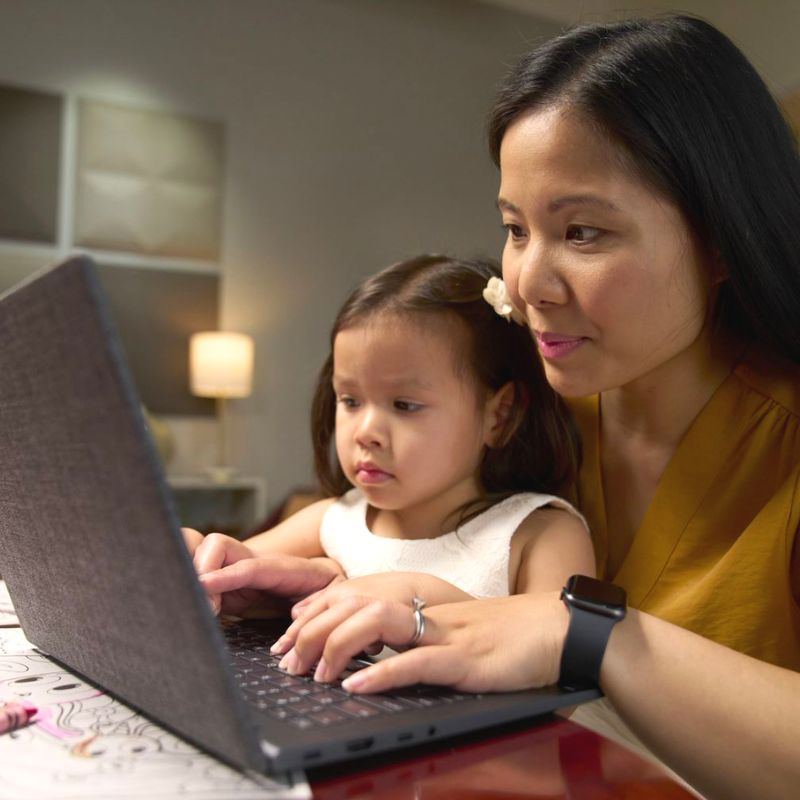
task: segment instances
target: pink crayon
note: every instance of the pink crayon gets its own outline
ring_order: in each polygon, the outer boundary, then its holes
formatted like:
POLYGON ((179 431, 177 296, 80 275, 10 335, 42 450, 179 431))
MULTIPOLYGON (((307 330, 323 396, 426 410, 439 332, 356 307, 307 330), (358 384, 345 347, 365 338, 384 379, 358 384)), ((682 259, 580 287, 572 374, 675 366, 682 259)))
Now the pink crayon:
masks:
POLYGON ((0 706, 0 734, 6 733, 15 730, 28 724, 33 716, 37 713, 37 708, 27 703, 13 701, 4 704, 0 706))

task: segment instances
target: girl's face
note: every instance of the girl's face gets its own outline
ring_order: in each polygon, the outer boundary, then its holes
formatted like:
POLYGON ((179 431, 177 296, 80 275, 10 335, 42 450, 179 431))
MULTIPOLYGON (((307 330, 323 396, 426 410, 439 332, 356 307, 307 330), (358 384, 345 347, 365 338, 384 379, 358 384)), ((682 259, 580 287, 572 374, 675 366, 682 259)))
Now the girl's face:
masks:
POLYGON ((338 458, 348 481, 363 491, 372 507, 389 510, 412 510, 429 512, 442 521, 456 508, 477 495, 479 465, 493 425, 491 399, 484 400, 466 376, 458 373, 455 336, 463 335, 458 322, 449 319, 416 321, 405 316, 379 314, 366 322, 340 331, 335 338, 333 388, 336 395, 336 445, 338 458))
POLYGON ((564 396, 582 396, 631 384, 669 362, 686 357, 700 337, 707 315, 710 270, 679 210, 624 167, 618 149, 573 114, 555 108, 528 113, 510 125, 501 144, 501 183, 498 202, 507 236, 503 254, 503 274, 514 302, 524 310, 537 341, 549 383, 564 396))

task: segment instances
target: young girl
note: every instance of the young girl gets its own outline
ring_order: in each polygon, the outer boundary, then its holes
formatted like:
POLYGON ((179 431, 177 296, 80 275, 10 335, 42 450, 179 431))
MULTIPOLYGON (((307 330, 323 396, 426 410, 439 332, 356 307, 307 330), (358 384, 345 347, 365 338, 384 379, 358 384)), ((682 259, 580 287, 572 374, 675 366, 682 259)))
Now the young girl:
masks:
MULTIPOLYGON (((318 589, 344 574, 350 580, 301 605, 302 613, 274 649, 287 653, 282 664, 291 672, 303 672, 322 655, 319 643, 375 598, 418 606, 470 599, 559 589, 572 573, 594 574, 594 557, 585 523, 569 504, 552 493, 575 476, 579 444, 562 402, 546 383, 530 330, 510 318, 514 315, 495 264, 424 255, 390 267, 365 281, 349 298, 337 316, 331 336, 331 352, 320 373, 313 403, 312 426, 316 469, 322 488, 333 497, 313 504, 274 528, 242 543, 215 533, 205 538, 195 551, 195 564, 213 601, 224 610, 242 614, 262 589, 292 596, 298 557, 315 560, 300 568, 318 570, 318 589), (353 602, 330 609, 326 595, 341 601, 344 592, 353 602)), ((322 659, 315 677, 332 680, 322 659)))

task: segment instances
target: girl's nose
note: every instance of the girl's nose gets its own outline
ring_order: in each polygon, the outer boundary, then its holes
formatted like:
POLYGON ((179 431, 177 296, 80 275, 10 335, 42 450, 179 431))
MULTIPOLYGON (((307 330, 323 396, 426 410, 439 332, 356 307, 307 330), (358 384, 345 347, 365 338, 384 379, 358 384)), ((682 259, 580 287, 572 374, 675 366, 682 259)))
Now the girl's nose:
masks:
POLYGON ((365 407, 361 415, 361 418, 355 432, 356 442, 361 446, 366 448, 383 447, 387 444, 387 434, 384 417, 379 410, 371 407, 365 407))

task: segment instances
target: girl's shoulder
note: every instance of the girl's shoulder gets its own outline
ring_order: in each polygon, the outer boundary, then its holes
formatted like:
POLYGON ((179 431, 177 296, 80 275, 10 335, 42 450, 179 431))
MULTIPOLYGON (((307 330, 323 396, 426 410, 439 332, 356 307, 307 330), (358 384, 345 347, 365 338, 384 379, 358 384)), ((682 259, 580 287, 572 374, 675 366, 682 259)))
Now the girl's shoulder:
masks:
POLYGON ((472 530, 482 529, 491 524, 496 524, 506 530, 515 530, 536 512, 547 510, 554 510, 558 512, 565 512, 574 517, 588 530, 588 525, 583 517, 571 503, 563 498, 553 495, 534 492, 521 492, 509 496, 497 502, 467 522, 463 527, 465 532, 472 530))

